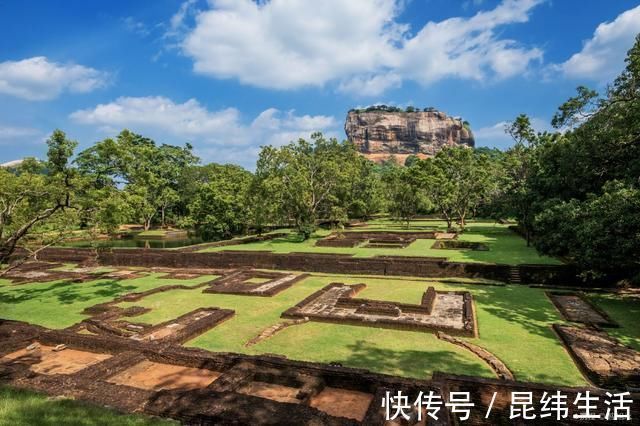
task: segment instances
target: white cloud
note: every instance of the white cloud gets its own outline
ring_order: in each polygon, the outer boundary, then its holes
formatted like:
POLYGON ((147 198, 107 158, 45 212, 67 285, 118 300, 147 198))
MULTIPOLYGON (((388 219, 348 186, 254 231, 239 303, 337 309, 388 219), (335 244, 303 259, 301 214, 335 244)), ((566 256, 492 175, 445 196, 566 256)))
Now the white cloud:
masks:
POLYGON ((155 130, 187 138, 209 135, 213 138, 222 129, 226 129, 230 134, 231 138, 230 142, 236 142, 234 134, 238 126, 239 115, 238 111, 232 108, 211 112, 199 104, 197 100, 191 99, 181 104, 164 97, 121 97, 110 103, 100 104, 93 108, 73 112, 70 116, 72 120, 84 124, 98 125, 108 131, 129 127, 133 130, 155 130))
POLYGON ((531 63, 542 58, 542 50, 521 46, 515 41, 501 38, 495 33, 499 27, 527 21, 532 8, 543 0, 506 0, 493 10, 480 12, 469 18, 453 18, 438 22, 428 22, 413 36, 408 25, 396 21, 404 2, 397 0, 324 0, 320 3, 301 0, 273 0, 266 2, 255 2, 248 0, 210 0, 210 9, 197 12, 195 27, 187 33, 182 43, 182 51, 194 60, 194 71, 218 78, 235 78, 244 84, 273 89, 295 89, 307 86, 322 86, 330 82, 337 82, 338 90, 368 96, 376 96, 408 79, 427 84, 448 77, 479 80, 507 78, 522 73, 531 63))
MULTIPOLYGON (((482 146, 495 147, 505 149, 511 146, 514 142, 511 136, 505 132, 505 130, 509 124, 509 121, 504 120, 496 123, 492 125, 472 130, 477 147, 484 147, 482 146)), ((551 131, 553 130, 549 123, 549 121, 539 117, 530 117, 531 127, 537 132, 551 131)))
POLYGON ((640 5, 622 13, 611 22, 601 23, 596 29, 592 38, 585 42, 581 51, 571 56, 566 62, 552 67, 562 72, 566 77, 579 79, 583 78, 603 82, 611 81, 622 71, 627 51, 632 47, 635 37, 640 31, 640 5))
POLYGON ((142 37, 145 37, 149 35, 151 31, 150 30, 145 23, 137 20, 133 16, 128 16, 124 18, 123 17, 122 21, 124 25, 127 30, 142 37))
POLYGON ((28 137, 37 135, 42 134, 40 130, 32 128, 19 127, 9 126, 0 125, 0 139, 7 139, 28 137))
POLYGON ((474 138, 476 139, 476 144, 479 146, 486 146, 484 143, 492 141, 498 139, 508 139, 511 137, 504 132, 508 124, 507 121, 502 121, 493 125, 481 128, 473 131, 474 138), (484 142, 480 145, 479 141, 484 142))
POLYGON ((25 99, 37 101, 53 99, 64 92, 77 93, 86 93, 105 86, 109 78, 109 74, 85 66, 74 64, 61 64, 49 61, 46 57, 34 57, 18 61, 6 61, 0 63, 0 93, 6 94, 25 99))
POLYGON ((172 16, 169 22, 168 29, 169 30, 165 33, 165 37, 179 37, 186 28, 186 21, 188 17, 192 15, 196 12, 194 9, 197 0, 185 0, 181 5, 177 12, 172 16))
POLYGON ((462 7, 465 11, 466 10, 472 7, 475 8, 481 6, 483 2, 483 0, 467 0, 462 3, 462 7))
POLYGON ((498 38, 495 33, 496 28, 509 24, 527 22, 532 8, 541 2, 537 0, 506 0, 493 10, 480 12, 469 18, 452 18, 439 22, 429 22, 411 39, 407 40, 403 50, 404 61, 400 67, 404 74, 422 83, 431 83, 444 78, 451 77, 481 81, 491 78, 502 79, 523 73, 529 67, 531 62, 542 60, 542 50, 535 48, 526 48, 511 40, 498 38))
POLYGON ((35 143, 40 142, 43 135, 43 132, 37 129, 28 127, 19 127, 0 124, 0 145, 22 144, 31 142, 35 143))
POLYGON ((377 96, 382 94, 388 89, 400 87, 402 83, 402 77, 396 73, 391 72, 384 74, 375 74, 367 77, 365 76, 355 76, 347 80, 342 81, 337 89, 342 92, 360 96, 377 96))
POLYGON ((69 117, 74 121, 82 124, 97 126, 102 133, 114 134, 125 128, 150 136, 161 142, 181 143, 189 141, 193 143, 197 152, 209 161, 229 161, 253 167, 260 145, 281 145, 301 137, 308 137, 313 131, 322 131, 329 136, 338 136, 337 123, 334 117, 319 115, 298 115, 293 111, 282 111, 272 108, 265 110, 248 124, 243 123, 240 113, 234 107, 211 112, 193 98, 183 103, 177 103, 166 97, 122 97, 106 104, 100 104, 93 108, 73 112, 69 117))

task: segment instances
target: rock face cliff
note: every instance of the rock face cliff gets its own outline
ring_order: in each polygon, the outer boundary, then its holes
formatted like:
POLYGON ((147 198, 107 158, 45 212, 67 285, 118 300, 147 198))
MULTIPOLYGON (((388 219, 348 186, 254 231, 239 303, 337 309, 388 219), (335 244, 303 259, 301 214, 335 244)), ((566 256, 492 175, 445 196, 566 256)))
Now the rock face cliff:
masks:
POLYGON ((354 143, 358 150, 369 159, 378 162, 383 161, 393 155, 402 165, 407 156, 414 155, 424 158, 434 155, 444 147, 448 146, 465 145, 473 148, 475 142, 472 133, 463 123, 460 119, 451 117, 442 112, 437 111, 399 112, 375 111, 359 111, 353 110, 348 113, 345 124, 345 131, 349 140, 354 143))

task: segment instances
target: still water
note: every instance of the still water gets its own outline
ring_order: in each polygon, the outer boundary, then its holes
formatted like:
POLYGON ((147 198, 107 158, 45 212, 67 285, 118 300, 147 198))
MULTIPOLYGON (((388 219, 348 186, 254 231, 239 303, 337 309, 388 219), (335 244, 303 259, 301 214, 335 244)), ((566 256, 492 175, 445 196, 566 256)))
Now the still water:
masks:
POLYGON ((193 236, 194 237, 169 239, 152 239, 130 238, 107 239, 91 241, 87 240, 79 241, 72 241, 61 244, 61 246, 68 247, 79 247, 77 248, 90 247, 137 248, 178 248, 210 241, 202 238, 193 236))

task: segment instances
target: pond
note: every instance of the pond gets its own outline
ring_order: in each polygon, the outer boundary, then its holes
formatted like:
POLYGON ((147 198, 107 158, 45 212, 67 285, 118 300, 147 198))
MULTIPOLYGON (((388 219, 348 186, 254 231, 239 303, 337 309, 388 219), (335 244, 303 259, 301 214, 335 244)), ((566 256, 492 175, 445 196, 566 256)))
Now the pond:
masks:
POLYGON ((87 240, 75 241, 70 241, 59 245, 63 247, 74 247, 78 248, 91 247, 131 248, 178 248, 211 241, 213 240, 206 240, 200 237, 192 236, 184 238, 156 239, 128 238, 123 238, 103 239, 92 241, 87 240))

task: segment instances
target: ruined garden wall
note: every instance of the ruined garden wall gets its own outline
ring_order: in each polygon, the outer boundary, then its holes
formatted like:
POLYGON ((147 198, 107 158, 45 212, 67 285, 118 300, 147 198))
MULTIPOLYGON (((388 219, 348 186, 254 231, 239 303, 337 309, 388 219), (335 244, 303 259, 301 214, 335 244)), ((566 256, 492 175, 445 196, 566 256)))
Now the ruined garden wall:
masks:
MULTIPOLYGON (((438 258, 407 257, 401 256, 379 256, 368 258, 356 258, 346 254, 295 253, 283 254, 261 251, 230 251, 207 253, 194 253, 160 249, 104 249, 100 250, 73 248, 48 248, 39 253, 39 260, 78 263, 95 259, 106 265, 126 266, 196 268, 233 268, 250 267, 263 269, 292 270, 311 272, 364 274, 399 276, 484 278, 508 282, 512 265, 449 262, 438 258)), ((575 285, 585 285, 576 278, 576 270, 568 265, 519 265, 519 269, 522 283, 533 283, 575 285)))

